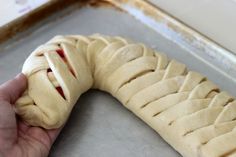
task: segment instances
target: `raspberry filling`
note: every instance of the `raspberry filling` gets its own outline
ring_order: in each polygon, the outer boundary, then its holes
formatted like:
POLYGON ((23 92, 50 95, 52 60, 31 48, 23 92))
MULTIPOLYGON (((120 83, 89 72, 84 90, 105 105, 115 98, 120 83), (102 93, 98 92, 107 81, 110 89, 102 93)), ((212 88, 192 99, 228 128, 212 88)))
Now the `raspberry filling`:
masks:
MULTIPOLYGON (((63 91, 61 87, 57 81, 51 69, 49 67, 47 70, 48 76, 50 80, 60 95, 65 99, 65 96, 63 91)), ((56 49, 56 52, 63 60, 66 64, 69 70, 72 74, 75 78, 75 74, 73 70, 70 65, 66 59, 64 51, 62 49, 58 49, 57 51, 56 49)))
POLYGON ((56 49, 57 54, 62 58, 69 68, 70 71, 75 78, 75 74, 73 70, 67 61, 63 50, 62 49, 58 49, 57 51, 56 49))
POLYGON ((47 73, 50 81, 51 81, 53 85, 61 96, 65 99, 65 97, 64 93, 62 89, 59 85, 51 69, 49 69, 51 68, 47 69, 47 73))
POLYGON ((65 99, 65 96, 63 91, 61 87, 56 87, 56 89, 61 96, 65 99))
POLYGON ((61 58, 65 59, 64 51, 60 49, 56 50, 56 51, 60 56, 61 58))

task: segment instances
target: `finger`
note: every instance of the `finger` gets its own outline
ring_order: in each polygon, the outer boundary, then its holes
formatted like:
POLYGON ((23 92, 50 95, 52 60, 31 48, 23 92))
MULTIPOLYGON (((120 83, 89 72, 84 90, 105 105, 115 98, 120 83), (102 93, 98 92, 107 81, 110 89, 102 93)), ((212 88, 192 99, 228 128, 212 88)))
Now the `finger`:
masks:
POLYGON ((5 101, 0 101, 0 146, 4 147, 6 149, 12 147, 12 146, 15 142, 17 137, 17 131, 16 124, 15 113, 10 103, 5 101))
POLYGON ((23 121, 18 119, 17 122, 18 126, 18 130, 22 131, 23 132, 27 132, 27 131, 30 127, 30 125, 23 121))
POLYGON ((50 139, 51 143, 51 145, 52 145, 61 131, 63 127, 61 127, 57 129, 47 130, 47 133, 50 139))
POLYGON ((50 149, 56 138, 60 132, 61 131, 61 127, 60 129, 56 129, 48 130, 38 127, 29 127, 26 132, 27 135, 33 139, 37 140, 39 142, 48 148, 48 150, 50 149))
POLYGON ((15 103, 16 99, 17 100, 27 87, 27 80, 25 76, 26 75, 20 74, 18 74, 14 79, 10 80, 5 83, 1 85, 0 86, 0 100, 4 100, 9 102, 11 103, 15 103))

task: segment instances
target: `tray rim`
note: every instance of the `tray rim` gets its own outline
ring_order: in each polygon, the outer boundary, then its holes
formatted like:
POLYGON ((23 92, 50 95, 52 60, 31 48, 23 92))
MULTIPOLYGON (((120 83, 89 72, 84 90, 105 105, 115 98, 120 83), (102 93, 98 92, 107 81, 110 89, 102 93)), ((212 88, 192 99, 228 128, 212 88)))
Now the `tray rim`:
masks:
POLYGON ((236 55, 232 52, 214 41, 206 36, 197 31, 183 22, 172 16, 160 8, 156 5, 147 0, 103 0, 112 4, 131 15, 146 25, 166 38, 172 41, 176 44, 189 52, 197 58, 205 63, 229 79, 236 83, 236 55))

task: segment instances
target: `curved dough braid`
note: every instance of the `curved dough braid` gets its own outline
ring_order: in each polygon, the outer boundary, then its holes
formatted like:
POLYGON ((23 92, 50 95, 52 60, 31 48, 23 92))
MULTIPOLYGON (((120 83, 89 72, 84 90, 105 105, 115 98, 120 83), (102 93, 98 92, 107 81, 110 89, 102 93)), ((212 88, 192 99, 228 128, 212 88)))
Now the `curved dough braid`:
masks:
POLYGON ((236 102, 233 97, 225 92, 220 92, 217 86, 198 73, 186 70, 185 65, 173 60, 169 61, 165 54, 156 52, 142 44, 138 44, 120 37, 111 37, 99 35, 95 35, 87 37, 75 35, 71 36, 57 36, 45 44, 36 49, 29 57, 26 61, 23 67, 23 72, 28 78, 29 87, 22 97, 16 102, 16 111, 25 121, 34 126, 40 126, 48 129, 57 128, 63 125, 67 119, 74 105, 81 94, 91 88, 99 89, 110 93, 120 101, 126 107, 142 119, 154 129, 168 142, 185 157, 231 157, 236 156, 236 102))

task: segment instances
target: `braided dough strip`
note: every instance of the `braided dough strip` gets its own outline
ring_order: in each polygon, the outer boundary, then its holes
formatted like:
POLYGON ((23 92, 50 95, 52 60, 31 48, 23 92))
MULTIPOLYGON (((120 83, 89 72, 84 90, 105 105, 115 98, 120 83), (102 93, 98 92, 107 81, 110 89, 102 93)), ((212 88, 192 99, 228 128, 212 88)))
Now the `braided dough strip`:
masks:
POLYGON ((28 79, 28 88, 16 104, 16 112, 28 123, 34 126, 40 126, 48 129, 57 128, 63 125, 66 121, 73 107, 80 95, 89 89, 94 88, 108 92, 120 101, 126 107, 143 120, 154 129, 171 145, 181 154, 185 157, 231 157, 236 156, 236 102, 232 96, 225 92, 221 92, 216 85, 198 73, 186 70, 185 65, 174 60, 168 60, 166 55, 155 51, 142 44, 138 43, 119 37, 110 37, 97 34, 87 37, 78 35, 62 36, 57 36, 35 50, 28 58, 25 62, 22 70, 28 79))

